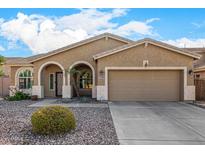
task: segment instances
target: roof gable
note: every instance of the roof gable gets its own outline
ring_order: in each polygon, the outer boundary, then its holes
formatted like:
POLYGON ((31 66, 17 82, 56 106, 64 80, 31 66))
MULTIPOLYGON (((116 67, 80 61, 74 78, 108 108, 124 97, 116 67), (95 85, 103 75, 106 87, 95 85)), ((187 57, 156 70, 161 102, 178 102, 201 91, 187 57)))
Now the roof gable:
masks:
POLYGON ((33 62, 46 58, 50 56, 52 56, 63 52, 80 46, 87 44, 100 39, 108 37, 108 38, 112 38, 112 39, 127 43, 128 45, 128 43, 132 43, 133 41, 110 33, 105 33, 100 35, 99 35, 83 40, 82 41, 71 44, 62 48, 60 48, 56 50, 54 50, 45 54, 39 55, 41 56, 36 56, 36 58, 29 58, 28 61, 32 63, 33 62))
POLYGON ((181 54, 191 57, 195 59, 199 59, 201 55, 200 55, 196 53, 191 52, 187 50, 176 47, 159 41, 153 40, 155 39, 146 38, 135 42, 121 46, 111 50, 94 55, 93 58, 96 60, 104 57, 107 56, 120 52, 133 47, 143 44, 147 45, 150 44, 160 47, 176 52, 180 54, 181 54))

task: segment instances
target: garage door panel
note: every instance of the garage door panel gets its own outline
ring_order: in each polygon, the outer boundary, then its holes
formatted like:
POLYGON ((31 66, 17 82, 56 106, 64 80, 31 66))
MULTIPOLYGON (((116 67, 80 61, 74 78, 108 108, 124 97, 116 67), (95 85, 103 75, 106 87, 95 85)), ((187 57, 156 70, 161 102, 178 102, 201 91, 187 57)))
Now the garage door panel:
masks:
POLYGON ((109 92, 108 97, 109 95, 109 100, 118 101, 165 101, 178 101, 180 98, 180 71, 158 71, 154 70, 156 71, 109 71, 109 79, 108 88, 109 92))

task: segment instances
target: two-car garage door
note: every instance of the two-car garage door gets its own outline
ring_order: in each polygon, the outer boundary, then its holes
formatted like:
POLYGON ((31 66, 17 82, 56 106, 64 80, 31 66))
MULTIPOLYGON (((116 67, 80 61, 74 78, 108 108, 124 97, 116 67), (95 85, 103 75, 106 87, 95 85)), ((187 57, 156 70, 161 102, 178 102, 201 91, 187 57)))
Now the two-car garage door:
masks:
POLYGON ((108 94, 109 100, 114 101, 179 101, 181 97, 182 93, 181 75, 181 71, 177 70, 109 70, 108 75, 108 94))

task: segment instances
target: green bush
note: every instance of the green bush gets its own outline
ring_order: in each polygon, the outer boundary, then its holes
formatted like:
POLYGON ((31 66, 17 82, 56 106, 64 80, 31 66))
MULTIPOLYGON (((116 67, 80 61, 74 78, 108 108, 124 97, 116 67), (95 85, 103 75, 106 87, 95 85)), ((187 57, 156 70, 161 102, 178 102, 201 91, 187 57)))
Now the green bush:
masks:
POLYGON ((13 96, 9 96, 5 98, 5 99, 9 101, 13 101, 26 100, 31 98, 32 97, 28 94, 24 93, 21 91, 16 91, 14 95, 13 96))
POLYGON ((74 129, 75 129, 76 125, 74 114, 67 108, 59 106, 51 106, 47 107, 44 107, 39 109, 32 114, 31 119, 32 126, 33 132, 40 134, 47 134, 45 135, 52 134, 57 134, 62 133, 69 132, 74 129))

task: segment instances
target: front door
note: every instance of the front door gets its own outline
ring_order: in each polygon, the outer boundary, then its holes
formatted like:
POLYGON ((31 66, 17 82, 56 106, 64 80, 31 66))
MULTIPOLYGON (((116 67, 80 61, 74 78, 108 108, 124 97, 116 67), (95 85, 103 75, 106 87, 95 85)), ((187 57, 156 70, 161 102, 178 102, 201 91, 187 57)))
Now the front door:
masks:
POLYGON ((61 72, 56 72, 56 96, 62 96, 62 92, 63 80, 63 73, 61 72))

